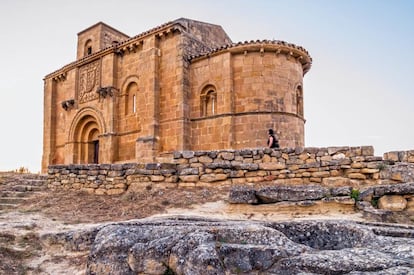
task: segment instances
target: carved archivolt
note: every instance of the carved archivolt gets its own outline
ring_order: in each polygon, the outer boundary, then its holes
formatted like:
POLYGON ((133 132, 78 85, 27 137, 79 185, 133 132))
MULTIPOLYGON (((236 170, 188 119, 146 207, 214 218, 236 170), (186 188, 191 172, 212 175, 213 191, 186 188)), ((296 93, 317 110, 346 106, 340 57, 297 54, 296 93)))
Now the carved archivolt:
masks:
POLYGON ((107 132, 107 129, 102 113, 95 109, 90 107, 87 107, 82 109, 77 113, 72 121, 71 125, 69 129, 68 141, 70 142, 74 142, 79 141, 80 135, 79 131, 82 129, 82 125, 84 122, 86 117, 87 118, 91 119, 96 123, 99 133, 103 134, 107 132))
POLYGON ((93 100, 98 99, 99 94, 96 92, 99 86, 100 82, 100 61, 96 61, 83 66, 79 70, 79 103, 84 103, 93 100))

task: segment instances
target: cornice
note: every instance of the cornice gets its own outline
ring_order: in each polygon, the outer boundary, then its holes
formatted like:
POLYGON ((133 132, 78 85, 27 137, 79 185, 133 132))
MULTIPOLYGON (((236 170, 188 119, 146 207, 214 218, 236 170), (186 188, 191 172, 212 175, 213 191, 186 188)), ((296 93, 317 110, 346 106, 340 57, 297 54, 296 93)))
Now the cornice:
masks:
POLYGON ((188 57, 189 62, 194 62, 217 55, 221 54, 225 52, 229 52, 233 54, 246 54, 250 52, 261 52, 259 53, 272 52, 276 54, 283 54, 290 58, 298 60, 302 65, 305 74, 310 68, 312 63, 312 59, 307 50, 304 48, 288 42, 277 40, 250 40, 252 41, 247 41, 223 45, 223 46, 213 49, 207 52, 201 53, 197 55, 192 55, 188 57))
POLYGON ((110 46, 90 55, 84 57, 68 64, 57 70, 51 73, 47 74, 44 78, 44 80, 50 78, 55 78, 60 75, 65 74, 66 76, 66 72, 76 67, 78 67, 95 60, 108 54, 113 53, 122 55, 126 53, 135 52, 138 47, 143 45, 144 39, 151 35, 155 35, 160 38, 163 36, 174 33, 185 31, 185 28, 178 20, 166 23, 137 35, 114 45, 110 46))

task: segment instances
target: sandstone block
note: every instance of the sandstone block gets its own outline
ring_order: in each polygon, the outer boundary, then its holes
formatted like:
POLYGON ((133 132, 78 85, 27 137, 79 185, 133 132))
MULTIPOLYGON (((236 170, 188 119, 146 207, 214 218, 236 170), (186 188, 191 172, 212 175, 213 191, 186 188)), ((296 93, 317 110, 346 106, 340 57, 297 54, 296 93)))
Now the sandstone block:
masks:
POLYGON ((391 160, 397 162, 399 161, 399 152, 397 151, 394 151, 390 152, 384 153, 384 159, 389 160, 391 160))
POLYGON ((194 182, 179 182, 178 185, 179 188, 183 188, 194 187, 196 186, 196 183, 194 182))
POLYGON ((108 192, 107 191, 106 189, 98 188, 100 189, 95 189, 95 194, 100 195, 104 195, 108 192))
POLYGON ((259 169, 264 170, 281 170, 286 168, 286 164, 282 163, 260 163, 259 165, 259 169))
POLYGON ((401 173, 397 172, 396 173, 392 173, 391 175, 391 179, 397 181, 401 181, 399 182, 403 181, 403 177, 402 177, 401 173))
POLYGON ((366 179, 366 176, 364 174, 360 173, 349 173, 347 176, 351 179, 366 179))
POLYGON ((197 175, 187 175, 183 176, 179 176, 179 179, 183 182, 198 182, 199 180, 199 176, 197 175))
POLYGON ((150 177, 151 179, 151 181, 156 182, 164 181, 165 179, 165 177, 161 175, 154 175, 150 177))
POLYGON ((205 174, 200 177, 200 181, 205 182, 210 182, 226 180, 228 176, 225 174, 205 174))
POLYGON ((125 192, 125 190, 121 188, 115 188, 107 190, 107 194, 110 195, 117 195, 121 194, 125 192))
POLYGON ((213 161, 213 159, 207 156, 200 156, 198 159, 199 162, 202 163, 212 163, 213 161))
POLYGON ((94 194, 95 190, 94 188, 81 188, 81 191, 83 191, 89 194, 94 194))
POLYGON ((364 168, 360 170, 361 173, 366 174, 371 174, 378 173, 379 171, 379 169, 365 168, 364 168))
POLYGON ((343 153, 338 153, 332 156, 333 161, 334 160, 342 160, 346 158, 345 154, 343 153))
POLYGON ((327 178, 324 178, 322 182, 323 182, 323 185, 329 186, 333 186, 337 187, 342 186, 352 186, 351 179, 343 177, 331 177, 327 178))
POLYGON ((354 169, 360 169, 365 167, 365 164, 361 162, 355 162, 351 163, 351 168, 354 169))
POLYGON ((118 183, 114 185, 114 188, 119 189, 123 189, 124 191, 127 187, 127 185, 123 183, 118 183))
POLYGON ((310 175, 313 177, 328 177, 330 176, 330 172, 328 171, 321 171, 317 172, 314 172, 310 175))
POLYGON ((223 153, 219 154, 219 158, 220 157, 225 160, 233 160, 234 158, 234 153, 230 152, 221 152, 223 153))
POLYGON ((378 208, 380 209, 394 211, 401 211, 405 209, 407 205, 407 201, 403 196, 399 195, 385 195, 378 199, 378 208))
POLYGON ((365 156, 373 156, 374 154, 374 147, 372 146, 362 146, 362 155, 365 156))

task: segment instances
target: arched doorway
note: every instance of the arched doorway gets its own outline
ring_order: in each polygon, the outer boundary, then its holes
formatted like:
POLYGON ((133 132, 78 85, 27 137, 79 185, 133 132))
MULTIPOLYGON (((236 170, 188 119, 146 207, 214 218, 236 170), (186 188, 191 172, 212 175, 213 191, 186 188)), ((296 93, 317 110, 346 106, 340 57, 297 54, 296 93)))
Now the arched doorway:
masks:
POLYGON ((98 124, 96 120, 93 116, 89 115, 84 115, 79 121, 75 130, 75 144, 74 152, 75 160, 79 163, 99 163, 99 137, 100 133, 98 124))

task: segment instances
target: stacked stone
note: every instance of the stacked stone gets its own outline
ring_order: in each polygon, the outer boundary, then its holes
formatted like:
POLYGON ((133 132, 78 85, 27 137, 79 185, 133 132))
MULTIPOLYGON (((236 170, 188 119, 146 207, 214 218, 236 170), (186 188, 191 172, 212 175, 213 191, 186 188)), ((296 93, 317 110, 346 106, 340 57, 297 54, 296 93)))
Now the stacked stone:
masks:
MULTIPOLYGON (((353 186, 400 182, 409 179, 404 176, 398 177, 398 173, 406 175, 390 161, 385 161, 380 157, 376 157, 372 146, 356 147, 298 148, 287 148, 275 150, 269 148, 234 150, 206 151, 189 151, 173 152, 173 163, 158 163, 94 164, 72 165, 58 165, 50 166, 48 170, 48 187, 53 188, 78 189, 97 194, 119 194, 128 189, 151 187, 183 187, 208 186, 253 185, 257 183, 284 184, 296 185, 307 184, 321 184, 327 186, 353 186)), ((413 166, 409 171, 414 171, 414 165, 408 164, 413 166)))
POLYGON ((320 183, 330 183, 329 179, 341 177, 350 180, 361 180, 370 183, 380 179, 380 163, 383 158, 373 156, 374 151, 372 146, 363 146, 361 147, 339 147, 317 148, 289 148, 278 150, 273 150, 268 148, 262 149, 229 150, 217 151, 186 151, 174 153, 174 159, 177 165, 179 180, 187 185, 220 182, 224 184, 243 184, 270 181, 274 183, 297 184, 320 183))
POLYGON ((414 150, 409 150, 407 151, 395 151, 384 153, 384 157, 383 155, 384 160, 394 161, 395 162, 403 162, 414 163, 414 150))
POLYGON ((175 175, 175 164, 166 164, 150 163, 146 164, 132 163, 124 164, 93 164, 71 165, 57 165, 49 166, 48 173, 48 187, 51 188, 75 189, 97 194, 102 195, 106 194, 111 195, 120 194, 127 190, 127 189, 132 182, 142 183, 143 182, 156 182, 160 181, 171 182, 176 182, 175 175))

